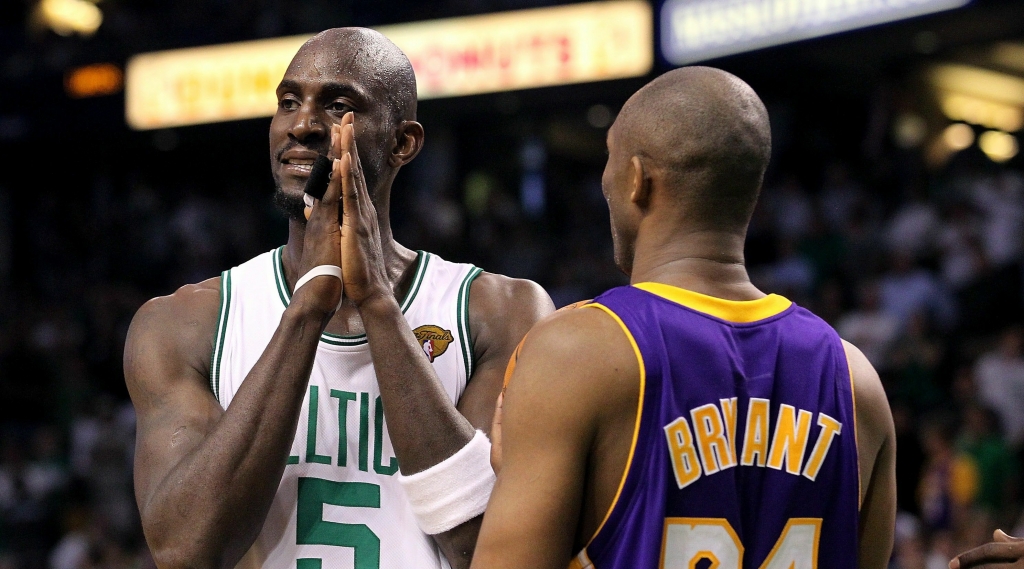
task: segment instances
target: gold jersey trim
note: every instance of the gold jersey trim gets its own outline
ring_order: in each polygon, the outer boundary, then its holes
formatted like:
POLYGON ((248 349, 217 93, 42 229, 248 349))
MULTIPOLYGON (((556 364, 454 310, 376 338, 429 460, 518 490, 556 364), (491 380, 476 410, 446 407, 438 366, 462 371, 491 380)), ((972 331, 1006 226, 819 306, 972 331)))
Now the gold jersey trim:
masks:
POLYGON ((603 311, 613 318, 623 331, 627 338, 636 356, 639 368, 639 375, 640 381, 635 423, 629 452, 624 470, 614 497, 601 523, 584 548, 576 558, 581 559, 588 559, 586 549, 602 531, 616 507, 621 496, 633 462, 641 425, 646 383, 646 371, 643 356, 634 337, 631 332, 618 315, 611 309, 597 302, 583 305, 582 308, 592 307, 603 311))
POLYGON ((686 307, 732 323, 751 323, 777 315, 790 307, 793 303, 784 297, 774 294, 770 294, 760 299, 745 301, 736 301, 723 299, 706 295, 663 283, 651 282, 641 282, 632 286, 686 307))

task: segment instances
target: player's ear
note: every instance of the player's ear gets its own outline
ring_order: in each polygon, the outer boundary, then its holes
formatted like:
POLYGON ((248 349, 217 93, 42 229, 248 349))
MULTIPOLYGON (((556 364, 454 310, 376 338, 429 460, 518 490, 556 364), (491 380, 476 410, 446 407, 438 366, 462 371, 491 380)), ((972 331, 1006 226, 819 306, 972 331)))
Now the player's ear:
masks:
POLYGON ((402 121, 398 126, 396 130, 396 142, 388 158, 389 165, 394 168, 401 167, 414 159, 421 149, 424 141, 424 130, 421 124, 415 121, 402 121))
POLYGON ((651 189, 650 179, 647 175, 642 161, 639 156, 633 156, 630 161, 630 201, 639 207, 646 208, 649 202, 651 189))

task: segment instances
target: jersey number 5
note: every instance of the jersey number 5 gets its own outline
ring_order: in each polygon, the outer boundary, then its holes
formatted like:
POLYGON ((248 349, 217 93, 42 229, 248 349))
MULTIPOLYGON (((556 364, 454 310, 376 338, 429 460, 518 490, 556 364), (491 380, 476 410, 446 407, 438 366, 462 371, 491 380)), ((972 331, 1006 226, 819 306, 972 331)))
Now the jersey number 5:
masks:
MULTIPOLYGON (((379 569, 380 539, 366 525, 333 522, 324 520, 324 506, 328 504, 336 506, 349 507, 380 508, 380 487, 374 484, 355 482, 339 482, 315 478, 299 477, 298 482, 296 540, 298 545, 326 545, 353 548, 355 569, 379 569)), ((317 558, 297 559, 297 569, 323 569, 322 560, 317 558)))
MULTIPOLYGON (((717 569, 742 569, 744 548, 731 524, 726 519, 702 518, 666 518, 661 565, 662 569, 692 569, 705 560, 709 562, 707 566, 717 569)), ((816 569, 821 526, 821 518, 791 518, 787 523, 771 551, 761 564, 759 569, 816 569)))

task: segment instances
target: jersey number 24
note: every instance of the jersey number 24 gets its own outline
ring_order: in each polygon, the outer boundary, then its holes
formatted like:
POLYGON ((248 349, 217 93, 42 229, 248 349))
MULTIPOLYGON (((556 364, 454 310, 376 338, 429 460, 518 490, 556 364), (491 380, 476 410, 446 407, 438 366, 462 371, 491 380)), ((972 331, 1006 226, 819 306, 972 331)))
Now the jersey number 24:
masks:
MULTIPOLYGON (((743 569, 744 547, 728 520, 712 518, 666 518, 661 565, 662 569, 692 569, 706 559, 715 569, 743 569)), ((767 558, 760 564, 760 569, 817 569, 818 546, 820 537, 821 518, 791 518, 787 523, 767 558)))

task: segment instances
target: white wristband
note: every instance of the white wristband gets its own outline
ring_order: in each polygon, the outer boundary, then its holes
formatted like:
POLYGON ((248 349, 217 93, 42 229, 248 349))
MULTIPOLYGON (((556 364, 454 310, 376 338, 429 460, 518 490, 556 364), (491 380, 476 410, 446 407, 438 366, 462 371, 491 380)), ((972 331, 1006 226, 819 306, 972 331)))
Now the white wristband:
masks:
MULTIPOLYGON (((320 265, 313 268, 304 275, 298 279, 293 290, 293 295, 302 286, 318 276, 334 276, 343 282, 341 268, 335 265, 320 265)), ((343 299, 343 295, 339 302, 335 310, 340 309, 343 299)))
POLYGON ((401 474, 397 477, 409 500, 411 508, 421 530, 428 535, 435 535, 449 530, 483 513, 486 508, 496 478, 490 464, 491 443, 482 431, 478 430, 470 442, 452 456, 424 471, 407 476, 401 474))

